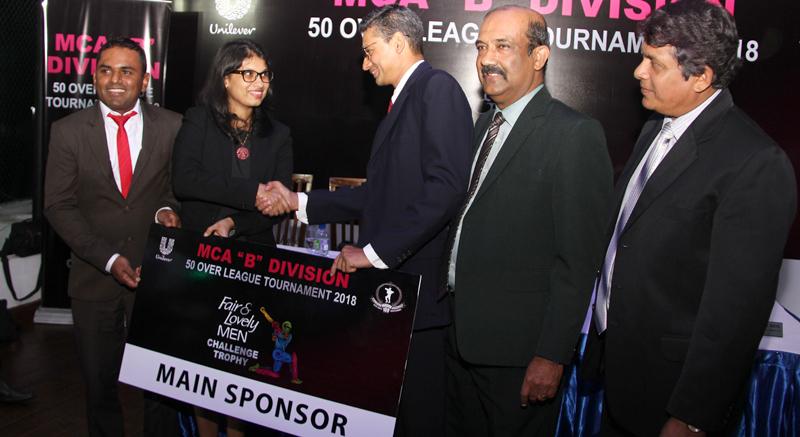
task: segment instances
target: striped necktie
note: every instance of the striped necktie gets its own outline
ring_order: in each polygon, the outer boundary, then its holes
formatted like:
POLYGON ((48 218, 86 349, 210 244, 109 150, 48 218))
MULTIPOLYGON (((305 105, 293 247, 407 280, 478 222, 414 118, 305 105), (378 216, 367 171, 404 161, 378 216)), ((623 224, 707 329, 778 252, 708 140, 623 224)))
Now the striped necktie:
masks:
POLYGON ((654 144, 650 149, 638 174, 634 174, 630 180, 628 196, 625 200, 615 226, 613 234, 609 243, 603 264, 600 277, 596 286, 596 299, 594 313, 596 326, 598 333, 602 333, 607 328, 607 315, 610 304, 611 282, 618 243, 621 234, 648 180, 669 150, 674 138, 674 133, 671 126, 671 122, 665 122, 654 144))

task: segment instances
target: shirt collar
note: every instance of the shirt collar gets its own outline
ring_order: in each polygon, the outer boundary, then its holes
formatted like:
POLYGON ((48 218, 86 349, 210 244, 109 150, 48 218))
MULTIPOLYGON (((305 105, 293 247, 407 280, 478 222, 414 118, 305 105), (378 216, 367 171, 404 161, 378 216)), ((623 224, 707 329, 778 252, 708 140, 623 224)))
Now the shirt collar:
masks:
POLYGON ((395 89, 391 98, 391 102, 394 103, 404 87, 409 78, 417 68, 425 60, 419 60, 409 67, 401 78, 396 88, 395 89))
POLYGON ((721 89, 717 89, 712 95, 699 105, 687 113, 676 118, 665 117, 662 123, 662 126, 668 122, 672 123, 671 128, 676 142, 685 132, 694 121, 711 103, 721 92, 721 89))
POLYGON ((98 100, 99 105, 103 119, 107 118, 109 113, 112 113, 116 115, 124 115, 132 111, 136 111, 137 114, 141 114, 141 108, 140 101, 141 100, 137 99, 134 107, 129 111, 124 114, 120 114, 120 113, 112 110, 106 105, 102 101, 98 100))
POLYGON ((541 84, 533 90, 502 110, 496 108, 495 112, 501 112, 505 121, 513 127, 523 111, 528 104, 533 98, 545 85, 541 84))

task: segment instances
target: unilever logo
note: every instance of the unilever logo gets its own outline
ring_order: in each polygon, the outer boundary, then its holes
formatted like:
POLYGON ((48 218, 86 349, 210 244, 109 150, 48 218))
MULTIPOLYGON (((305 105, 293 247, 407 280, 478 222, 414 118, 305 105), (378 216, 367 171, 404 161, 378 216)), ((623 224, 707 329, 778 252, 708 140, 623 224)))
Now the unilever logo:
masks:
POLYGON ((231 21, 240 19, 248 13, 251 5, 251 0, 215 0, 215 6, 218 13, 226 19, 231 21))
POLYGON ((161 237, 159 248, 159 253, 155 255, 155 258, 161 261, 167 262, 171 262, 173 259, 168 257, 173 251, 175 240, 175 238, 161 237))
POLYGON ((209 33, 213 35, 221 34, 226 35, 251 35, 256 31, 256 27, 237 27, 231 22, 240 19, 249 13, 252 4, 252 0, 215 0, 215 7, 220 16, 229 21, 225 24, 213 23, 209 24, 209 33))

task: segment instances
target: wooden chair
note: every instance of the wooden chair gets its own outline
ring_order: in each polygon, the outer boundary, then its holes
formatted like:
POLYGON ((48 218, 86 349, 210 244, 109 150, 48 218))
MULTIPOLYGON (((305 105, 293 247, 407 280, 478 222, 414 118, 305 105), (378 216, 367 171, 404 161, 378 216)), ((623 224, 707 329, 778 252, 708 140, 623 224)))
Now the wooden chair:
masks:
MULTIPOLYGON (((305 235, 307 226, 295 218, 294 214, 290 214, 281 222, 272 228, 275 238, 277 244, 299 247, 303 247, 305 242, 305 235)), ((309 174, 292 174, 292 189, 297 192, 307 192, 311 191, 313 180, 313 175, 309 174)))
POLYGON ((336 191, 337 188, 342 187, 348 187, 352 188, 357 187, 361 185, 366 182, 365 178, 334 177, 333 177, 329 177, 329 191, 336 191))
POLYGON ((312 187, 313 179, 313 174, 296 174, 292 174, 292 187, 293 191, 298 192, 310 192, 312 187))
MULTIPOLYGON (((344 244, 355 244, 358 240, 358 225, 357 221, 353 221, 346 223, 336 223, 330 225, 331 248, 339 251, 344 244)), ((339 188, 351 189, 359 186, 366 182, 366 179, 362 178, 334 177, 329 177, 329 191, 335 191, 339 188)))

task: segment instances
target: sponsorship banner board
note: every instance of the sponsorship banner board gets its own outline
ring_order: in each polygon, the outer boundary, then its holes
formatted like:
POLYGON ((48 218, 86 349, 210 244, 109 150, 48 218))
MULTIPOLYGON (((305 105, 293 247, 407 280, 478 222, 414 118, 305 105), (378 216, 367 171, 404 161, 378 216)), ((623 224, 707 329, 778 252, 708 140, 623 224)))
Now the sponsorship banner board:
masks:
POLYGON ((203 238, 198 234, 152 225, 142 269, 142 275, 120 375, 120 381, 214 411, 296 435, 380 436, 393 432, 411 334, 420 277, 400 272, 372 269, 330 275, 330 259, 227 239, 203 238))

